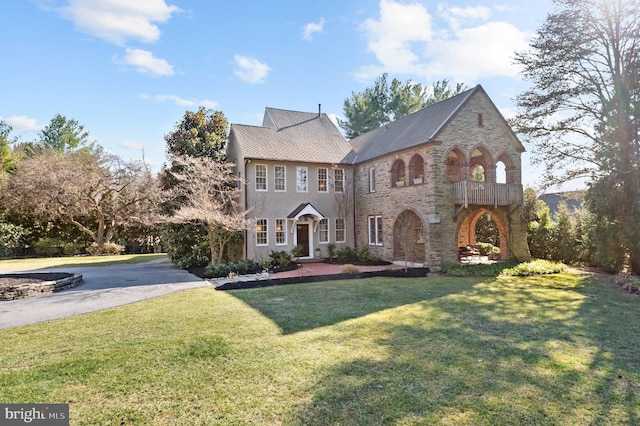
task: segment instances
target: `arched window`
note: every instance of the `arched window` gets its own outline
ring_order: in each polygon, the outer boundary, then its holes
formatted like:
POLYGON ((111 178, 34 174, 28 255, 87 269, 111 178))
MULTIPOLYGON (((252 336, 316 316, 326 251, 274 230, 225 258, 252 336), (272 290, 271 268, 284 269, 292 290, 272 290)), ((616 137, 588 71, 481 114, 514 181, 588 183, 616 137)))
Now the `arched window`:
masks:
POLYGON ((393 162, 391 173, 391 186, 405 186, 406 176, 405 165, 403 160, 398 159, 393 162))
POLYGON ((486 149, 481 147, 473 149, 471 152, 469 167, 469 178, 473 181, 495 182, 495 171, 491 169, 492 164, 492 160, 490 155, 486 149))
POLYGON ((463 154, 458 149, 454 149, 448 153, 446 161, 447 175, 447 181, 452 182, 460 182, 463 178, 463 154))
POLYGON ((515 183, 515 169, 513 163, 510 156, 503 152, 497 159, 496 170, 496 183, 515 183))
POLYGON ((409 163, 409 184, 420 184, 425 182, 425 171, 424 160, 420 155, 416 154, 412 156, 412 157, 409 163))

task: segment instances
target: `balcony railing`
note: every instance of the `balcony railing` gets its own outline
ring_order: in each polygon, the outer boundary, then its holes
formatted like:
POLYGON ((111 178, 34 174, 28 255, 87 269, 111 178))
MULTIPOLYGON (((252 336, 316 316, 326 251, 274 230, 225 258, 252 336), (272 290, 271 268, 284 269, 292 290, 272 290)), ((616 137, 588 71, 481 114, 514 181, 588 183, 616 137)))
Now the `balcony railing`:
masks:
POLYGON ((521 184, 511 184, 493 183, 469 181, 454 182, 454 203, 458 205, 462 205, 466 208, 470 205, 483 205, 496 206, 521 205, 523 202, 523 189, 521 184))

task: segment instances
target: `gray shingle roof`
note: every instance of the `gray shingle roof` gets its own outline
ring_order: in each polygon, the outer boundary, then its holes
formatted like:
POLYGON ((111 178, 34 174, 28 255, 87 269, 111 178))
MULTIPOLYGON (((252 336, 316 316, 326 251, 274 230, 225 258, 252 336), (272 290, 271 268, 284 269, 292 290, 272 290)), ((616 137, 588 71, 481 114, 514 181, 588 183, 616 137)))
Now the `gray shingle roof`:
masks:
POLYGON ((262 126, 252 126, 236 124, 232 124, 231 129, 241 148, 245 158, 299 162, 328 163, 345 163, 351 149, 350 145, 326 114, 309 113, 271 108, 266 108, 262 126))
POLYGON ((393 122, 352 139, 351 144, 356 155, 353 161, 358 162, 365 161, 394 152, 410 148, 433 140, 439 132, 449 121, 461 107, 477 90, 481 90, 480 85, 472 89, 401 118, 393 122))

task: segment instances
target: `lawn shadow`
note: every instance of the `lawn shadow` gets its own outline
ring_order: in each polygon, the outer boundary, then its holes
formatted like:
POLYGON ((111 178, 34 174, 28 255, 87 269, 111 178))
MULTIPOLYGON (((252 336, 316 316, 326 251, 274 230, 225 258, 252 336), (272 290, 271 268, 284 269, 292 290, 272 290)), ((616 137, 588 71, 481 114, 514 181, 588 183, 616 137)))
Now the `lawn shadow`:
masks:
POLYGON ((383 359, 365 354, 353 360, 338 363, 309 388, 313 400, 303 403, 294 422, 307 425, 354 424, 638 424, 640 409, 640 355, 637 351, 640 324, 625 315, 638 311, 638 300, 603 289, 603 284, 581 279, 562 288, 546 288, 514 281, 502 287, 493 283, 478 283, 414 301, 412 306, 393 313, 394 317, 376 325, 381 328, 374 343, 386 350, 387 356, 383 359))
POLYGON ((231 294, 276 323, 284 334, 290 334, 336 324, 345 321, 365 316, 376 312, 422 301, 438 298, 468 288, 469 284, 480 282, 483 278, 474 278, 458 279, 456 284, 440 285, 434 284, 439 279, 423 278, 418 279, 412 278, 403 279, 383 278, 366 278, 360 279, 269 287, 246 290, 234 290, 231 294))

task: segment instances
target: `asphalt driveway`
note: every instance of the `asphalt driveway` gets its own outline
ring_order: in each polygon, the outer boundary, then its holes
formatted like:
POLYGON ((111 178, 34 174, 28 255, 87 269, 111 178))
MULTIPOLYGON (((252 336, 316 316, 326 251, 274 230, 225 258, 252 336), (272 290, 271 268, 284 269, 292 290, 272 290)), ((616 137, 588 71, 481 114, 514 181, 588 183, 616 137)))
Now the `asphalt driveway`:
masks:
POLYGON ((180 291, 209 285, 207 281, 176 267, 167 260, 157 260, 139 264, 43 269, 36 272, 64 272, 79 273, 83 275, 83 283, 78 287, 46 295, 10 301, 0 301, 0 329, 8 328, 56 319, 78 315, 110 308, 140 301, 180 291))

